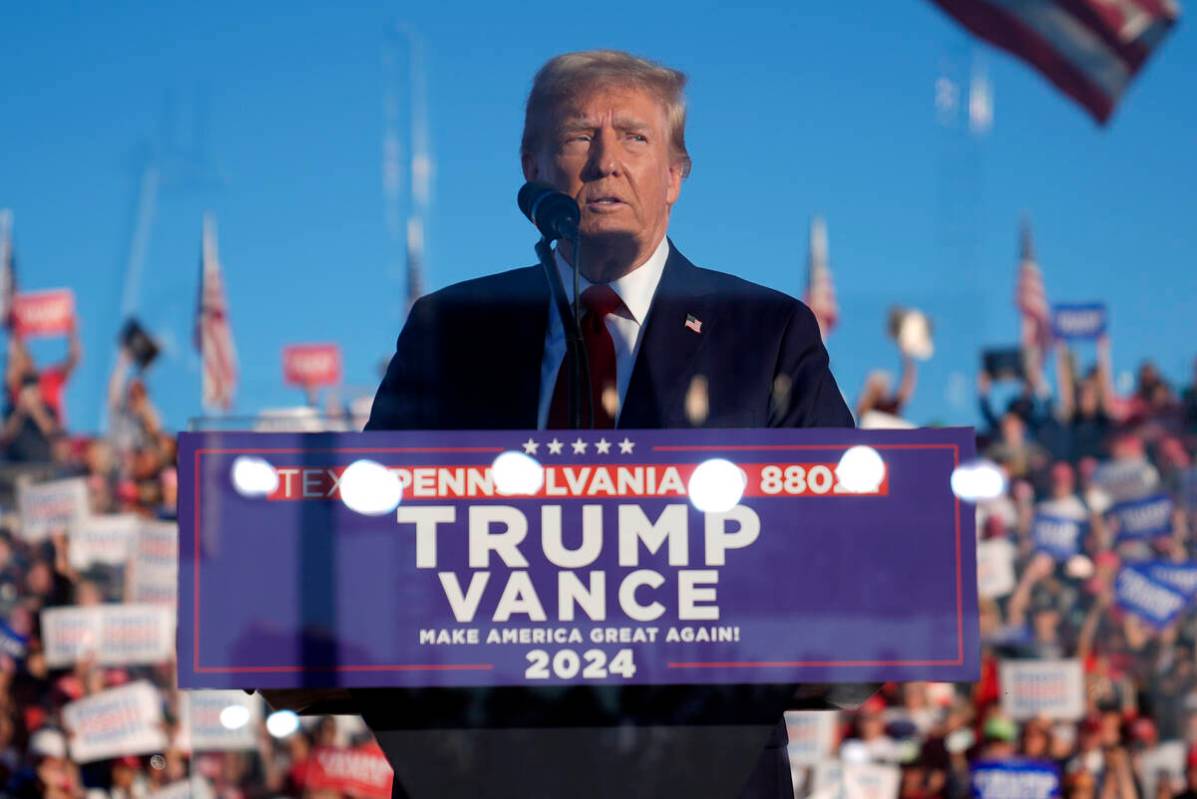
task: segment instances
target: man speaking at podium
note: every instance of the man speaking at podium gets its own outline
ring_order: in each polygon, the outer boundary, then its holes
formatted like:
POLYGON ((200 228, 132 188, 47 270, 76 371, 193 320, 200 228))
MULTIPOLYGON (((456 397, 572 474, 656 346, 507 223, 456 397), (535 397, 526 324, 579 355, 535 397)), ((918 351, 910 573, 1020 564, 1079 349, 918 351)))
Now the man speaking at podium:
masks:
MULTIPOLYGON (((581 329, 590 369, 594 426, 611 428, 746 427, 850 427, 854 423, 835 382, 813 313, 799 300, 721 272, 695 267, 667 238, 670 216, 692 164, 685 145, 684 74, 616 50, 557 55, 537 72, 527 104, 520 159, 526 180, 544 182, 578 201, 580 254, 564 239, 554 255, 564 286, 573 284, 572 270, 580 255, 581 329)), ((570 383, 563 324, 552 308, 545 272, 537 265, 459 283, 420 299, 413 307, 375 401, 366 430, 455 429, 542 429, 568 426, 567 395, 570 383)), ((771 738, 741 795, 754 797, 793 797, 783 726, 771 738)))

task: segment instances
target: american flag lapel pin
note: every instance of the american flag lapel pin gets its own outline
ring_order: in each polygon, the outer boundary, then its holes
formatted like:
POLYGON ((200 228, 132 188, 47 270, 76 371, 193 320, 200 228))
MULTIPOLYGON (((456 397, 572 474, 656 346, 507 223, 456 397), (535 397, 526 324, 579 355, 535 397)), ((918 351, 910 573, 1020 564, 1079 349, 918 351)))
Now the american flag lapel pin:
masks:
POLYGON ((696 333, 701 334, 702 330, 702 321, 691 314, 687 314, 684 326, 696 333))

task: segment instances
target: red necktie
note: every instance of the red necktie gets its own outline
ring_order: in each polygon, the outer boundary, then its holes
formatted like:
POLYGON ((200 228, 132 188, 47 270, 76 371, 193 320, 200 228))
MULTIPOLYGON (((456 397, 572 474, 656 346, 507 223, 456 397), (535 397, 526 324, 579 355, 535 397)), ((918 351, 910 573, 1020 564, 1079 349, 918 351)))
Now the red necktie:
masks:
MULTIPOLYGON (((620 298, 607 284, 595 284, 582 291, 580 302, 583 312, 580 325, 591 377, 591 394, 594 411, 594 428, 614 428, 614 412, 618 403, 616 380, 616 361, 613 341, 605 323, 606 316, 624 305, 620 298), (608 399, 603 403, 604 393, 608 399)), ((563 429, 571 426, 568 410, 568 399, 571 370, 570 360, 567 353, 559 370, 551 403, 546 428, 551 429, 563 429)), ((585 420, 585 407, 583 403, 583 420, 585 420)))

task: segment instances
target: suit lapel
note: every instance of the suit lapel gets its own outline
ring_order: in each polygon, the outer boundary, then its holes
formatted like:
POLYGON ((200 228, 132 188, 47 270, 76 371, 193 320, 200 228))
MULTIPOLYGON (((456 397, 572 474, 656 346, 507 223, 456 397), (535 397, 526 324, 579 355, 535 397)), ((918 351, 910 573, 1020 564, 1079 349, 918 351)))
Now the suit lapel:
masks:
POLYGON ((694 361, 708 334, 700 321, 705 318, 706 299, 702 293, 700 273, 670 242, 670 253, 652 302, 618 424, 618 428, 650 428, 666 426, 684 419, 683 409, 684 397, 693 377, 694 361), (688 317, 694 317, 699 323, 699 332, 687 326, 688 317))
POLYGON ((491 402, 486 421, 487 425, 499 429, 536 429, 541 370, 549 306, 549 295, 542 269, 538 266, 514 272, 510 296, 488 299, 482 307, 495 309, 480 329, 480 334, 488 339, 477 351, 482 357, 477 373, 484 377, 472 402, 491 402))

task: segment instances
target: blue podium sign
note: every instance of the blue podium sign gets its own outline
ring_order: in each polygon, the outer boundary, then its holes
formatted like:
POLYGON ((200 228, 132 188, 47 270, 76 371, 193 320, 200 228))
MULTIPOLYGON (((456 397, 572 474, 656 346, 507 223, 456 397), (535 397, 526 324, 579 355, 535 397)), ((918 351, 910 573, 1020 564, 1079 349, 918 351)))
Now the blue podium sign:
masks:
POLYGON ((180 435, 179 685, 184 688, 236 688, 869 682, 891 680, 975 681, 979 673, 974 507, 952 495, 950 473, 975 455, 969 428, 892 431, 778 430, 287 433, 189 433, 180 435))

